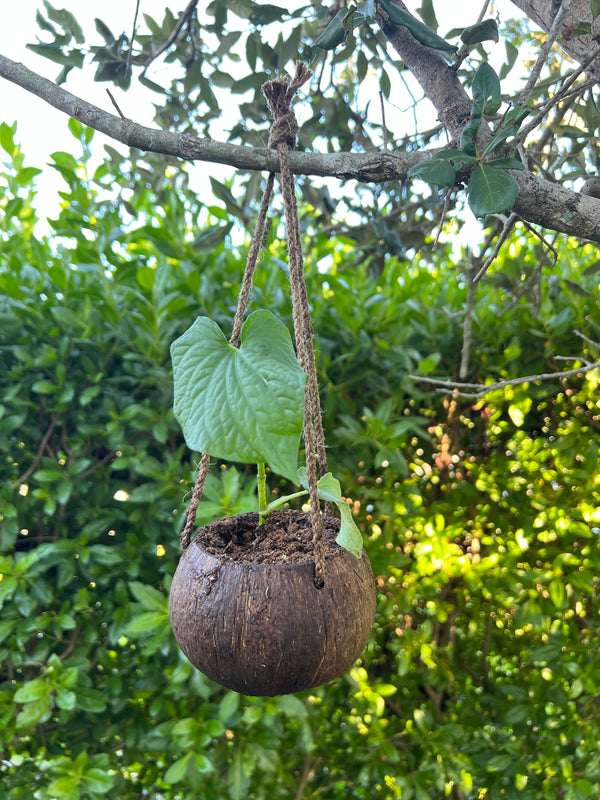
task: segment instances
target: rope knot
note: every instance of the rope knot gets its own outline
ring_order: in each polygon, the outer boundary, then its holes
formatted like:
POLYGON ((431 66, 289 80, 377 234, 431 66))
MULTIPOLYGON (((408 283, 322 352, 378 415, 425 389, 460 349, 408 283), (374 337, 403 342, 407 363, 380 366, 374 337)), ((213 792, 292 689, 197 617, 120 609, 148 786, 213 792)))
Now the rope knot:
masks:
POLYGON ((304 63, 296 61, 296 73, 288 88, 288 76, 281 76, 263 85, 262 90, 267 100, 274 119, 270 133, 268 145, 270 149, 278 149, 279 145, 287 145, 289 151, 294 149, 299 128, 295 115, 291 108, 291 104, 294 96, 300 87, 310 79, 312 72, 304 63))

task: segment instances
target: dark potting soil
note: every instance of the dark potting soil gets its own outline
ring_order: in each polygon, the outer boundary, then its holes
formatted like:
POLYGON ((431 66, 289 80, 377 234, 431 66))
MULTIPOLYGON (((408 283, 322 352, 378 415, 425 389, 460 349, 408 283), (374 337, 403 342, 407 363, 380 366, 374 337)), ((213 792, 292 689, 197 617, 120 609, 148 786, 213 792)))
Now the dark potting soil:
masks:
MULTIPOLYGON (((301 563, 314 560, 313 531, 309 513, 289 510, 277 510, 270 513, 264 525, 259 525, 259 513, 247 513, 216 521, 197 530, 194 540, 201 544, 207 552, 223 560, 267 564, 301 563)), ((334 517, 323 516, 323 539, 326 557, 340 551, 340 547, 335 541, 340 529, 340 521, 334 517)))

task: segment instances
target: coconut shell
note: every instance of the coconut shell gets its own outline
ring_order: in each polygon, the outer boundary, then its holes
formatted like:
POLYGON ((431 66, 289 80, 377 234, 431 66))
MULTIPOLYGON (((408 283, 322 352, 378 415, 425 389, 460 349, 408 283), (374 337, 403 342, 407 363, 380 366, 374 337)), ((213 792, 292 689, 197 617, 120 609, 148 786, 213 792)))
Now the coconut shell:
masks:
POLYGON ((372 570, 366 553, 359 559, 338 545, 328 546, 325 564, 325 586, 319 590, 314 584, 314 562, 290 563, 251 563, 208 553, 197 535, 182 556, 173 579, 170 595, 170 620, 178 645, 194 666, 211 679, 228 688, 247 695, 270 696, 296 692, 321 685, 339 676, 353 664, 367 643, 374 620, 376 595, 372 570))

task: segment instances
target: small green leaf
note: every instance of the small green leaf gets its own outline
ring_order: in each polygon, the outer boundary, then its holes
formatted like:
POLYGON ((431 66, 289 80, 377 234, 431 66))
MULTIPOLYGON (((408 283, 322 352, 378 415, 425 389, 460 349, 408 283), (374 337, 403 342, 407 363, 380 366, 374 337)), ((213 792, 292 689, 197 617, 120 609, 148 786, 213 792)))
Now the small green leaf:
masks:
POLYGON ((415 165, 409 169, 407 173, 409 177, 417 177, 428 183, 442 187, 448 187, 453 186, 456 174, 456 170, 448 160, 443 160, 436 157, 428 161, 415 165))
POLYGON ((599 15, 600 17, 600 0, 591 0, 591 11, 593 20, 595 20, 599 15))
POLYGON ((110 791, 113 787, 113 779, 111 775, 107 774, 102 770, 98 768, 92 768, 83 773, 83 781, 87 790, 87 791, 99 794, 104 794, 110 791))
POLYGON ((466 154, 472 156, 476 156, 476 147, 475 145, 477 138, 481 121, 480 117, 469 120, 466 124, 461 133, 460 140, 460 146, 462 151, 466 154))
POLYGON ((12 157, 17 149, 13 137, 16 130, 16 125, 10 126, 6 123, 0 123, 0 147, 12 157))
POLYGON ((348 33, 365 21, 365 16, 354 7, 351 11, 345 8, 340 10, 314 42, 314 45, 325 50, 330 50, 334 49, 346 39, 348 33))
POLYGON ((457 168, 475 163, 476 159, 471 155, 469 155, 462 150, 449 148, 440 151, 435 155, 434 159, 441 159, 449 161, 457 168))
POLYGON ((17 728, 26 728, 35 724, 45 715, 49 708, 50 698, 49 693, 39 699, 24 705, 23 710, 17 715, 16 722, 17 728))
POLYGON ((524 170, 524 165, 519 159, 511 157, 498 157, 486 161, 486 165, 506 169, 513 169, 521 171, 524 170))
MULTIPOLYGON (((355 523, 349 506, 342 498, 340 482, 330 473, 326 473, 318 482, 317 486, 320 499, 326 501, 335 503, 340 511, 341 519, 340 531, 335 541, 358 558, 362 557, 363 542, 362 535, 355 523)), ((308 489, 307 469, 303 467, 298 470, 298 479, 301 485, 308 489)))
POLYGON ((341 516, 341 524, 340 531, 335 541, 358 558, 362 557, 363 542, 362 535, 354 521, 351 510, 347 503, 343 501, 337 503, 341 516))
POLYGON ((146 610, 153 611, 166 612, 168 608, 168 601, 167 597, 153 587, 134 580, 129 585, 133 595, 141 604, 146 610))
POLYGON ((512 207, 519 193, 519 186, 515 179, 500 169, 484 165, 474 167, 468 186, 468 202, 475 216, 482 217, 488 214, 506 211, 512 207))
POLYGON ((76 687, 75 690, 77 708, 90 713, 100 713, 104 711, 107 704, 103 693, 94 689, 82 687, 76 687))
POLYGON ((126 625, 124 630, 126 635, 148 634, 162 628, 167 624, 168 618, 168 612, 150 611, 141 614, 132 620, 126 625))
POLYGON ((169 784, 173 784, 182 780, 186 773, 189 762, 193 755, 193 752, 188 752, 172 764, 164 775, 164 781, 169 784))
POLYGON ((473 45, 485 41, 490 41, 499 42, 499 36, 498 27, 495 19, 488 19, 465 28, 461 35, 461 39, 465 45, 473 45))
POLYGON ((457 48, 439 36, 428 26, 394 4, 389 0, 380 0, 380 4, 388 15, 390 21, 394 24, 403 26, 407 28, 415 39, 423 45, 437 50, 449 52, 455 52, 457 48))
POLYGON ((480 116, 483 114, 494 114, 499 108, 502 102, 500 82, 498 76, 494 70, 487 62, 483 62, 476 71, 472 84, 472 89, 474 101, 473 116, 480 116))
POLYGON ((568 604, 568 600, 565 586, 562 580, 558 579, 553 579, 548 586, 548 591, 553 604, 557 609, 562 610, 566 609, 568 604))
POLYGON ((32 386, 32 391, 41 394, 50 394, 54 392, 58 389, 57 385, 48 380, 43 379, 35 382, 32 386))
POLYGON ((52 44, 26 44, 27 48, 38 55, 46 57, 54 62, 65 66, 81 68, 83 65, 85 56, 82 51, 71 49, 73 50, 66 51, 59 46, 52 44))
POLYGON ((137 269, 136 276, 137 281, 142 288, 149 291, 153 288, 156 274, 156 271, 150 267, 146 266, 142 266, 137 269))
POLYGON ((239 747, 235 752, 232 760, 229 765, 227 773, 227 782, 231 800, 242 800, 246 795, 249 785, 249 777, 244 766, 244 762, 242 758, 242 751, 239 747))
POLYGON ((221 722, 225 724, 232 719, 237 712, 239 707, 240 695, 232 691, 228 691, 220 701, 218 715, 221 722))
POLYGON ((431 373, 435 368, 439 362, 441 358, 441 353, 434 353, 429 356, 423 359, 419 363, 418 368, 420 373, 424 374, 431 373))
POLYGON ((174 371, 174 413, 182 427, 188 448, 220 458, 247 463, 267 462, 275 472, 295 481, 298 450, 303 421, 305 372, 298 365, 288 329, 268 311, 259 311, 250 315, 243 326, 240 348, 231 347, 215 322, 202 316, 170 346, 174 371))
POLYGON ((37 678, 26 683, 17 690, 14 695, 14 701, 18 703, 28 703, 49 697, 50 691, 47 683, 44 680, 37 678))

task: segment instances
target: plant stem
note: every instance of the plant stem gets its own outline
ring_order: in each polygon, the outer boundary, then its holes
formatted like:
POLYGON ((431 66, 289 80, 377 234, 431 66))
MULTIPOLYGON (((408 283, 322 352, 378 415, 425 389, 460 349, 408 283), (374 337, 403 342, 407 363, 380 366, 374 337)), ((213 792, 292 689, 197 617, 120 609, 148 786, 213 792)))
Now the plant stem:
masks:
POLYGON ((258 462, 257 467, 257 485, 258 493, 259 515, 259 522, 262 526, 266 521, 266 517, 263 513, 266 507, 266 479, 265 462, 258 462))

